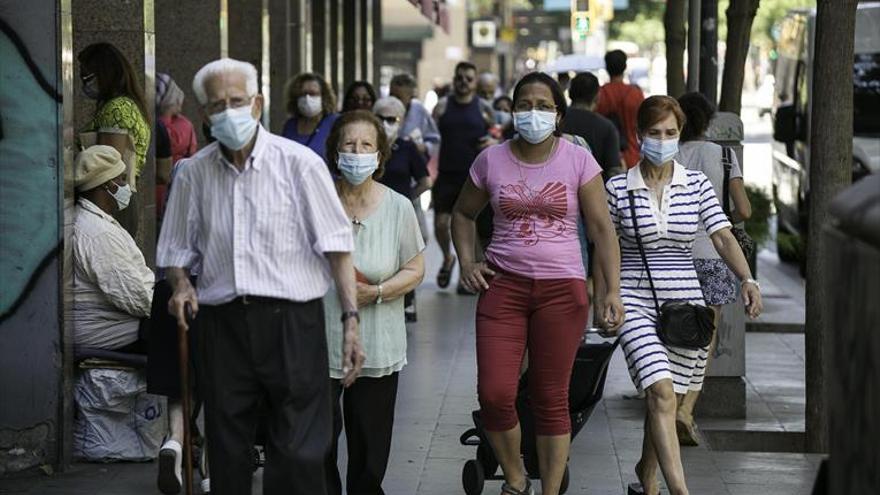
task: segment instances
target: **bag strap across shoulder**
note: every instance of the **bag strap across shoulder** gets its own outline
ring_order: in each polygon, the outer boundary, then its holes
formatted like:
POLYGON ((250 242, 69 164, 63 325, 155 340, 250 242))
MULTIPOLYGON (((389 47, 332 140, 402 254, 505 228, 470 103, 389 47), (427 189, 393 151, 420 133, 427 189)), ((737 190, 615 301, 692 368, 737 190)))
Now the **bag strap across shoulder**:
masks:
POLYGON ((645 253, 638 227, 635 206, 635 196, 632 190, 628 191, 629 202, 629 206, 633 223, 633 226, 637 244, 647 275, 651 289, 652 294, 657 315, 659 317, 661 311, 648 262, 645 253))
POLYGON ((723 178, 722 199, 722 210, 727 217, 730 217, 729 183, 732 166, 732 162, 730 154, 733 151, 728 147, 724 146, 722 149, 722 164, 724 172, 723 178))

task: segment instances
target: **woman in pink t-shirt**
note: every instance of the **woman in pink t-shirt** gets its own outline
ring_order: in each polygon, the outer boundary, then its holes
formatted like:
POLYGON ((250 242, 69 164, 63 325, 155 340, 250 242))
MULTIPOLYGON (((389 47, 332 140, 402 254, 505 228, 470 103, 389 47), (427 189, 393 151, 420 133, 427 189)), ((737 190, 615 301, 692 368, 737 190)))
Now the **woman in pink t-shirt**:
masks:
POLYGON ((568 410, 568 386, 575 355, 587 322, 588 298, 577 224, 584 217, 590 237, 596 244, 596 260, 610 290, 600 311, 607 327, 616 328, 623 322, 624 310, 619 294, 620 252, 608 211, 600 168, 589 152, 561 138, 558 126, 566 111, 565 98, 557 83, 544 73, 531 73, 519 81, 514 92, 514 124, 519 137, 488 148, 478 156, 471 167, 470 176, 458 198, 453 214, 453 238, 461 265, 463 285, 481 293, 476 316, 478 391, 482 417, 488 438, 504 473, 503 493, 514 495, 533 493, 520 458, 520 431, 515 405, 520 366, 525 352, 529 352, 529 390, 534 412, 542 490, 545 495, 558 494, 569 452, 571 426, 568 410), (490 203, 495 215, 493 237, 482 262, 475 259, 475 217, 490 203))

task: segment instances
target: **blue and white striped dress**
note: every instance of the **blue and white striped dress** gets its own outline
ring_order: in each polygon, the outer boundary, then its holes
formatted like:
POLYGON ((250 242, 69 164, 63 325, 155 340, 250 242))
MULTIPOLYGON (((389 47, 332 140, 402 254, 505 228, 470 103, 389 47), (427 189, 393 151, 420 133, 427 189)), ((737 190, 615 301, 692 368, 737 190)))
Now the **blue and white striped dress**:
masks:
POLYGON ((620 239, 621 251, 621 297, 626 309, 626 321, 620 332, 620 339, 631 377, 638 390, 642 391, 661 379, 672 379, 675 393, 683 394, 690 390, 701 390, 708 348, 696 350, 667 346, 660 341, 656 331, 656 312, 646 271, 638 250, 629 203, 628 190, 632 190, 635 196, 636 218, 660 305, 667 301, 684 301, 704 305, 702 292, 693 263, 692 246, 700 226, 704 226, 709 235, 730 225, 720 206, 710 182, 702 172, 688 170, 676 161, 670 183, 665 186, 660 204, 644 182, 639 165, 622 174, 609 179, 606 185, 610 212, 620 239))

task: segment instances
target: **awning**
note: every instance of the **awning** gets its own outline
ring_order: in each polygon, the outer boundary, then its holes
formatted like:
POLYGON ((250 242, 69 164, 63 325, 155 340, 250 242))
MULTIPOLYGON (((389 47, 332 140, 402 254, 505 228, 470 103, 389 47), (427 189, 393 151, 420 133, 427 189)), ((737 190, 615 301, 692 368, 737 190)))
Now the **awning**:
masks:
POLYGON ((433 24, 440 26, 445 32, 449 33, 449 17, 446 4, 446 0, 409 0, 413 5, 420 9, 421 13, 433 24))

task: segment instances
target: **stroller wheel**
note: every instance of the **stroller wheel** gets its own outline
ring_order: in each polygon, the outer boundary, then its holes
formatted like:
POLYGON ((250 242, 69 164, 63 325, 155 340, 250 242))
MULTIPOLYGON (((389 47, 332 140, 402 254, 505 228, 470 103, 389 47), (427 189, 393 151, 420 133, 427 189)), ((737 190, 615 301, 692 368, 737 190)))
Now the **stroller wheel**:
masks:
POLYGON ((462 482, 464 490, 467 495, 480 495, 483 490, 485 479, 483 468, 480 462, 473 460, 467 460, 463 467, 462 474, 462 482))
POLYGON ((569 466, 566 465, 561 482, 559 491, 560 495, 565 494, 568 488, 569 488, 570 478, 569 466))
POLYGON ((476 452, 476 458, 483 468, 484 475, 492 476, 496 473, 498 466, 498 462, 491 447, 486 443, 480 443, 476 452))

